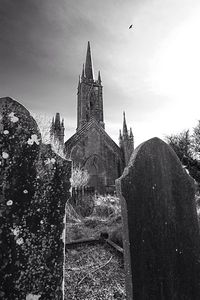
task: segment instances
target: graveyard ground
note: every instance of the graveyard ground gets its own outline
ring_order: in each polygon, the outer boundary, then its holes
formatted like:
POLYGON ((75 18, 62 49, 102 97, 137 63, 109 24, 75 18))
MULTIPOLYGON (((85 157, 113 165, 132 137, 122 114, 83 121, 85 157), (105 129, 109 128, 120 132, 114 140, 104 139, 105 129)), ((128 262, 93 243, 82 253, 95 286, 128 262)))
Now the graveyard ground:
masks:
POLYGON ((125 277, 122 259, 112 250, 101 245, 94 245, 88 246, 80 246, 75 249, 70 249, 66 251, 66 260, 67 262, 65 272, 65 290, 66 300, 78 299, 81 300, 107 300, 118 299, 125 300, 125 290, 124 283, 125 277))
MULTIPOLYGON (((107 300, 118 299, 125 299, 125 276, 123 266, 123 257, 118 255, 110 247, 100 244, 94 244, 92 245, 80 245, 73 248, 66 248, 66 255, 65 259, 67 263, 65 271, 65 290, 66 300, 80 299, 95 300, 103 299, 107 300)), ((118 197, 107 196, 103 197, 95 198, 95 205, 93 213, 88 217, 82 217, 70 209, 67 213, 67 222, 66 241, 70 242, 81 239, 94 238, 98 238, 102 232, 107 232, 112 240, 116 243, 122 246, 121 235, 121 211, 118 197)))

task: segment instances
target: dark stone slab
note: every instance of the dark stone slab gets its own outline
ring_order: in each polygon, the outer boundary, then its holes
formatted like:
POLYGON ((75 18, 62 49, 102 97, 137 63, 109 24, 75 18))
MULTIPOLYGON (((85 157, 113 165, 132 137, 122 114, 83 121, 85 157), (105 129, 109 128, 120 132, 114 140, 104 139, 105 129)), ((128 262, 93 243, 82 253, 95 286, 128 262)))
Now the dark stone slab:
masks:
POLYGON ((69 196, 69 190, 70 186, 69 179, 71 175, 71 164, 58 156, 48 147, 41 144, 41 136, 37 124, 25 107, 10 98, 1 98, 0 101, 0 246, 1 250, 0 255, 0 299, 9 300, 45 300, 63 299, 63 294, 62 290, 63 278, 64 248, 63 238, 65 207, 66 200, 69 196))
POLYGON ((122 212, 124 231, 123 237, 125 256, 127 299, 141 300, 146 299, 174 299, 179 300, 186 299, 195 300, 200 299, 200 269, 199 265, 200 245, 200 238, 194 196, 194 184, 192 179, 186 173, 183 169, 180 162, 175 153, 168 145, 158 138, 154 138, 140 145, 133 154, 130 160, 129 165, 124 171, 123 175, 117 182, 118 193, 122 201, 122 212))

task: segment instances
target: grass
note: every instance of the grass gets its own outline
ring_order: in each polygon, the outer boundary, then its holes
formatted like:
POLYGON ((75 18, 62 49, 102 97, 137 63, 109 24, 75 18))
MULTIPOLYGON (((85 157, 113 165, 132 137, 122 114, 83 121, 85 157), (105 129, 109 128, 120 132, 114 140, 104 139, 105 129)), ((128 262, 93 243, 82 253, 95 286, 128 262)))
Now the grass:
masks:
POLYGON ((102 232, 107 233, 110 237, 115 239, 122 247, 122 241, 120 240, 120 236, 119 231, 121 234, 121 213, 120 200, 116 197, 108 195, 107 197, 99 196, 94 198, 94 209, 92 213, 89 217, 83 217, 75 213, 72 207, 71 208, 69 204, 69 210, 67 218, 67 227, 66 238, 67 242, 69 242, 80 239, 95 238, 99 238, 102 232), (116 237, 115 231, 119 232, 118 233, 118 237, 116 237))
MULTIPOLYGON (((66 248, 66 254, 65 290, 66 300, 96 300, 112 300, 117 299, 125 300, 125 278, 123 266, 123 258, 118 257, 115 252, 107 246, 101 244, 97 245, 86 245, 78 246, 74 249, 66 248)), ((66 222, 66 241, 70 242, 81 239, 94 238, 99 238, 101 234, 107 235, 121 246, 123 245, 120 239, 121 217, 121 210, 119 198, 109 195, 105 197, 99 196, 94 198, 94 209, 91 215, 87 217, 83 217, 76 213, 75 209, 69 204, 67 207, 66 222)))
POLYGON ((66 254, 66 259, 67 263, 65 273, 65 290, 66 300, 72 300, 76 299, 81 300, 111 300, 118 299, 125 300, 125 276, 123 268, 122 260, 113 253, 111 249, 107 249, 102 245, 95 245, 91 246, 80 246, 75 249, 77 250, 67 249, 66 254))

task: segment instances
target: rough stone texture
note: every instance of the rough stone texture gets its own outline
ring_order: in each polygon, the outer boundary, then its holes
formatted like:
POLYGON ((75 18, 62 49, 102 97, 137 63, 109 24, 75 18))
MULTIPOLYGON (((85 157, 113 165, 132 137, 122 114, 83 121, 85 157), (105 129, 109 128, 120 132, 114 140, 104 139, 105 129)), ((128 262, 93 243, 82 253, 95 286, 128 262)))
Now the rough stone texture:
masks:
POLYGON ((41 136, 36 123, 27 110, 20 104, 10 98, 0 98, 0 206, 0 244, 1 248, 0 257, 1 261, 0 266, 0 299, 9 300, 17 300, 46 299, 44 300, 62 299, 63 261, 63 251, 64 247, 62 238, 65 203, 68 197, 70 170, 70 163, 58 157, 51 151, 41 145, 41 136))
POLYGON ((132 156, 129 163, 122 176, 117 182, 118 192, 121 196, 122 202, 122 213, 124 229, 124 241, 127 294, 127 299, 141 300, 146 299, 165 299, 169 300, 174 299, 178 300, 182 299, 195 300, 200 299, 200 271, 199 273, 200 238, 194 196, 194 185, 193 181, 186 173, 183 169, 179 160, 175 153, 168 145, 158 138, 154 138, 142 144, 138 147, 132 156))
POLYGON ((121 175, 124 167, 123 157, 120 149, 115 143, 107 134, 101 126, 93 119, 85 125, 65 143, 65 150, 66 156, 70 158, 73 162, 74 166, 80 167, 86 169, 90 176, 88 185, 95 188, 95 190, 101 193, 106 191, 106 187, 114 186, 115 180, 117 178, 121 175))

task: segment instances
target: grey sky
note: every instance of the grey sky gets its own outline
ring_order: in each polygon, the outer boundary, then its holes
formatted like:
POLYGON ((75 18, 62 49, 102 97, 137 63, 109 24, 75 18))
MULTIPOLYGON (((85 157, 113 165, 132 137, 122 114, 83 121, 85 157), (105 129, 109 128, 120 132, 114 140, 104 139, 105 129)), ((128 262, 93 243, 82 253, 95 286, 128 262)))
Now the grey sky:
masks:
POLYGON ((0 84, 1 96, 10 96, 24 104, 28 109, 39 113, 54 114, 58 111, 65 119, 66 133, 68 137, 76 130, 76 96, 78 76, 81 72, 82 64, 85 60, 87 41, 91 42, 94 70, 95 76, 100 69, 104 88, 104 106, 106 130, 117 142, 119 128, 122 126, 122 110, 126 111, 128 126, 132 126, 137 144, 148 138, 155 136, 160 136, 195 125, 198 118, 198 97, 196 93, 198 82, 194 80, 190 80, 190 87, 184 90, 188 77, 197 76, 199 63, 194 47, 199 50, 199 32, 200 24, 197 20, 200 15, 200 8, 197 0, 139 0, 135 1, 109 0, 105 1, 83 0, 0 0, 0 84), (191 103, 195 110, 182 109, 191 103), (181 78, 180 73, 186 72, 186 77, 181 78), (133 30, 127 29, 133 22, 133 30), (184 96, 192 95, 192 100, 184 96), (188 29, 185 35, 182 31, 188 29), (190 57, 190 63, 187 62, 190 57))

